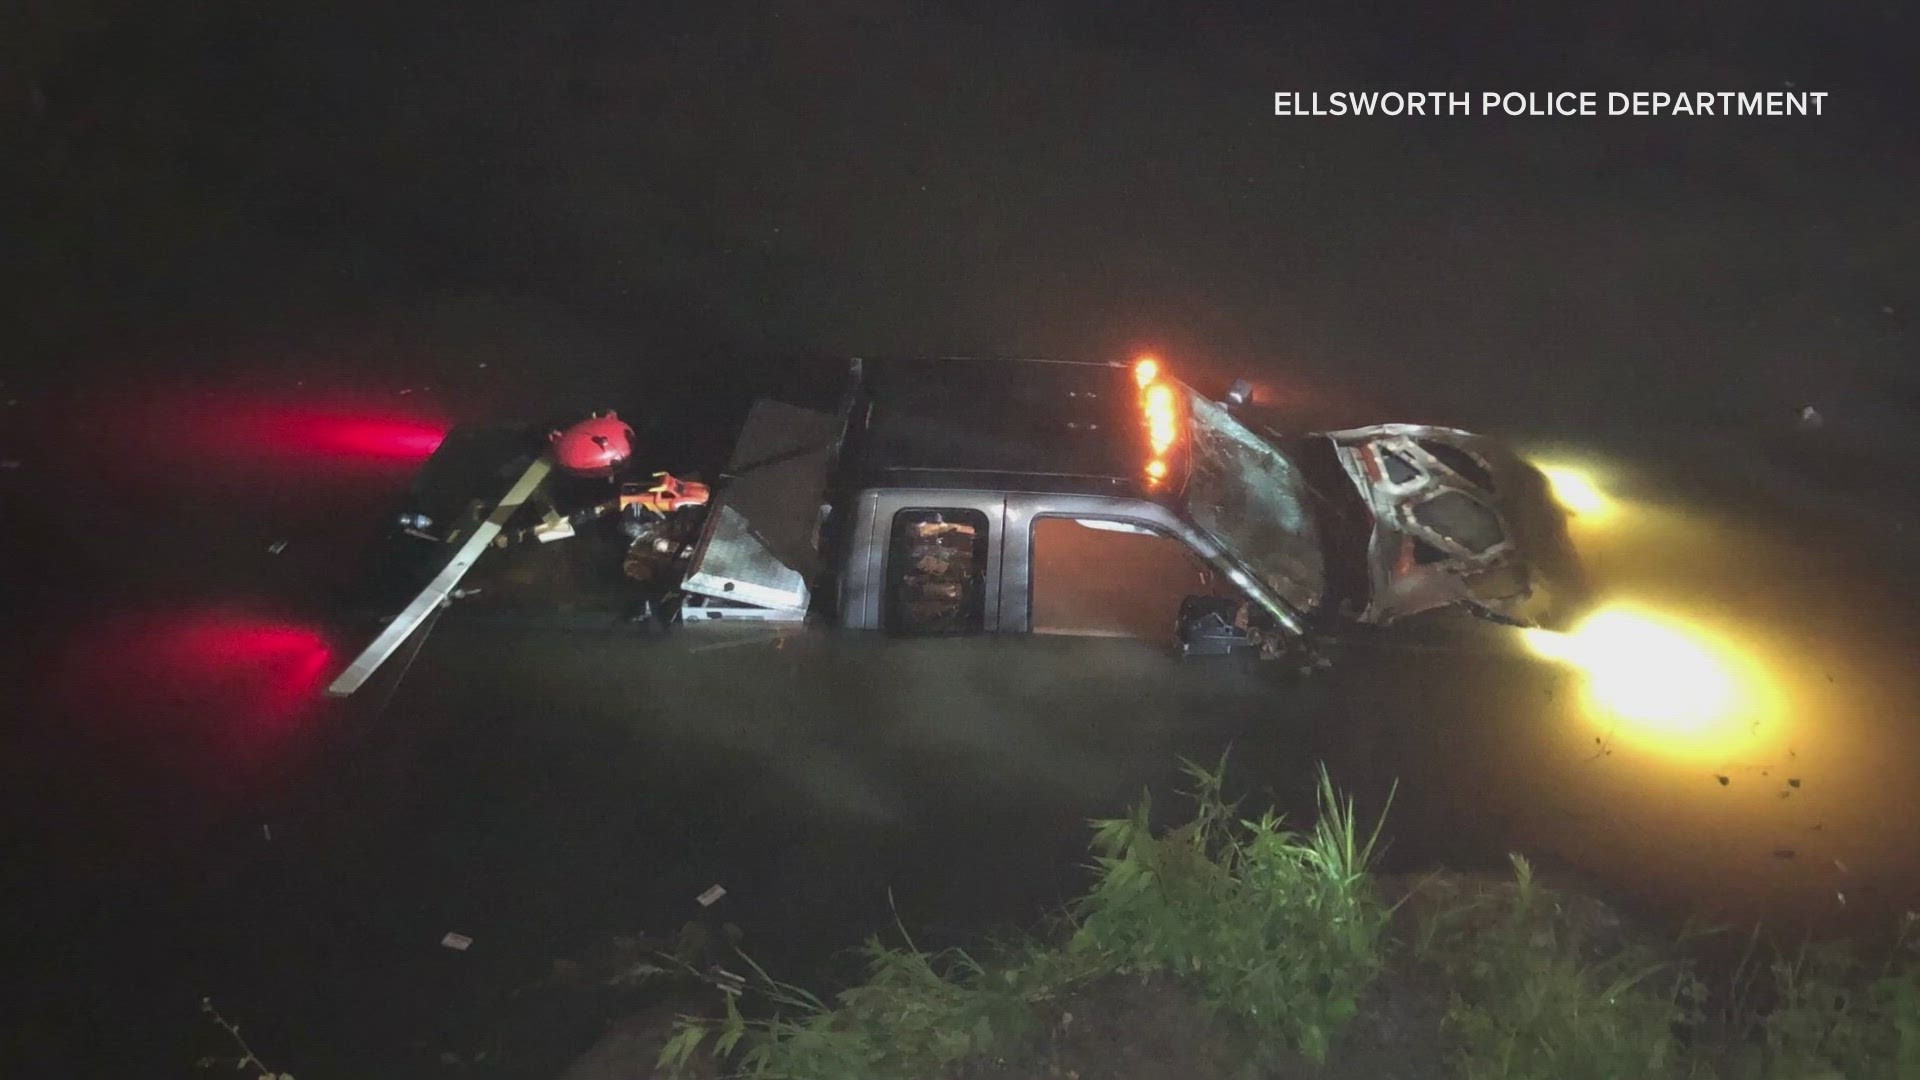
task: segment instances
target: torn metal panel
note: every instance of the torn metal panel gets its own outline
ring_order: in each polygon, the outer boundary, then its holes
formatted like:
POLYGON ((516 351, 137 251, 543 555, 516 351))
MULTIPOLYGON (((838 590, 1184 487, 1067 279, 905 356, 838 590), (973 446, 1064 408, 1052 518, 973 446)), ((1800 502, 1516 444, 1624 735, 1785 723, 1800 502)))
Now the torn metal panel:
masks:
POLYGON ((809 581, 821 572, 818 533, 827 484, 844 428, 842 418, 774 401, 756 401, 735 447, 725 488, 717 495, 682 588, 691 593, 764 607, 805 611, 810 600, 809 581))
POLYGON ((764 607, 695 595, 686 598, 680 609, 680 613, 685 623, 690 625, 707 622, 803 623, 807 612, 803 609, 764 607))
POLYGON ((1453 428, 1426 425, 1390 424, 1330 433, 1342 449, 1343 461, 1371 504, 1378 523, 1370 552, 1376 588, 1366 621, 1386 622, 1432 608, 1464 602, 1495 616, 1527 624, 1555 625, 1583 601, 1588 590, 1567 534, 1564 515, 1539 472, 1500 441, 1453 428))
POLYGON ((690 571, 680 586, 687 592, 769 608, 806 609, 811 597, 806 577, 774 555, 771 545, 755 530, 744 515, 723 499, 710 515, 690 571))

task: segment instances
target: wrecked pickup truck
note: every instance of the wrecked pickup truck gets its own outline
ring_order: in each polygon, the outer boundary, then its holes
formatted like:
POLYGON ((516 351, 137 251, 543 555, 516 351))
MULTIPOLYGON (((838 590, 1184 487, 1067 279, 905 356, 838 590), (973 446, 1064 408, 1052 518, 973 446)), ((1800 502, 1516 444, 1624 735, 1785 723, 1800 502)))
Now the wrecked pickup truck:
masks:
POLYGON ((663 627, 744 621, 817 624, 898 634, 1067 633, 1158 637, 1185 655, 1257 655, 1313 664, 1315 636, 1339 624, 1379 624, 1449 606, 1517 626, 1563 624, 1583 590, 1564 519, 1542 474, 1497 441, 1450 428, 1393 424, 1327 432, 1279 432, 1248 417, 1243 382, 1215 400, 1167 374, 1155 357, 1124 363, 953 359, 853 361, 836 408, 808 408, 769 399, 753 403, 724 467, 711 483, 651 470, 616 414, 598 414, 550 437, 507 438, 511 463, 493 476, 507 491, 481 494, 441 535, 425 513, 402 514, 404 530, 431 551, 432 578, 328 689, 335 697, 351 694, 449 598, 483 591, 460 585, 484 560, 500 582, 539 580, 517 563, 591 538, 606 589, 623 592, 632 621, 663 627))

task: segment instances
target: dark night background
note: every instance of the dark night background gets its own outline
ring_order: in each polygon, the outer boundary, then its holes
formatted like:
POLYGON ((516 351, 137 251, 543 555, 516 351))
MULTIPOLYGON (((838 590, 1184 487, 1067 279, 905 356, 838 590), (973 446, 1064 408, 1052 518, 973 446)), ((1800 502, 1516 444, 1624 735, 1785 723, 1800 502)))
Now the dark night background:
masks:
MULTIPOLYGON (((1478 2, 1455 10, 1227 3, 943 7, 878 1, 799 5, 410 3, 309 5, 9 1, 0 37, 0 444, 6 540, 10 939, 7 1071, 20 1075, 190 1075, 201 991, 242 1008, 299 1077, 430 1072, 440 1047, 481 1045, 476 1026, 506 1032, 516 1075, 549 1075, 592 1040, 603 1004, 539 1014, 479 993, 526 980, 507 959, 446 968, 438 951, 380 967, 444 921, 390 871, 440 865, 379 846, 380 815, 326 802, 363 781, 248 765, 168 741, 135 713, 192 708, 113 667, 150 613, 203 597, 265 593, 302 612, 350 528, 387 510, 405 471, 229 460, 249 409, 374 408, 393 422, 465 420, 556 401, 665 402, 690 432, 707 389, 793 379, 804 361, 865 353, 1110 357, 1151 346, 1194 373, 1254 373, 1316 419, 1456 420, 1602 445, 1641 462, 1686 448, 1657 493, 1765 520, 1767 542, 1808 545, 1844 568, 1802 566, 1795 611, 1896 659, 1911 654, 1912 413, 1920 397, 1910 320, 1920 301, 1920 85, 1913 77, 1914 15, 1896 3, 1610 5, 1580 22, 1552 6, 1478 2), (1831 90, 1822 118, 1274 118, 1276 89, 1779 89, 1831 90), (315 856, 261 867, 245 854, 263 808, 311 827, 315 856), (1806 404, 1831 418, 1818 443, 1793 442, 1789 421, 1806 404), (265 558, 264 543, 289 534, 324 554, 265 558), (287 944, 317 922, 345 928, 319 945, 287 944), (1863 597, 1893 605, 1864 622, 1863 597)), ((633 781, 607 774, 491 777, 508 791, 633 781)), ((398 786, 395 819, 466 812, 398 786)), ((590 848, 543 888, 564 893, 613 854, 590 848)), ((1885 682, 1888 721, 1912 738, 1909 684, 1885 682)), ((849 916, 844 945, 887 916, 869 889, 849 916)), ((636 794, 633 828, 647 832, 680 804, 636 794)), ((983 920, 1037 916, 1029 896, 977 904, 983 920)), ((420 768, 440 743, 374 749, 420 768)), ((601 886, 642 891, 653 880, 639 867, 601 886)), ((335 777, 365 761, 329 743, 335 777)), ((556 900, 549 922, 590 921, 556 900)))

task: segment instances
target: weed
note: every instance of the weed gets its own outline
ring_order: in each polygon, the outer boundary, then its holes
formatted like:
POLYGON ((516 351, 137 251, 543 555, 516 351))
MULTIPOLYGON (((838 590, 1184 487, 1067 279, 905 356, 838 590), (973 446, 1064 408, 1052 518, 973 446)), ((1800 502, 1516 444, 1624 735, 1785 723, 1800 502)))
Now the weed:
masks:
POLYGON ((1320 819, 1309 833, 1291 833, 1272 811, 1248 820, 1223 795, 1224 762, 1212 770, 1185 761, 1195 812, 1189 821, 1156 837, 1149 826, 1146 799, 1127 817, 1095 822, 1095 884, 1073 909, 1079 924, 1069 948, 1104 956, 1118 974, 1173 977, 1194 985, 1208 1008, 1244 1022, 1264 1052, 1288 1047, 1323 1062, 1334 1037, 1356 1011, 1360 994, 1380 970, 1384 912, 1369 887, 1368 870, 1376 854, 1379 829, 1361 831, 1351 801, 1338 798, 1323 768, 1319 786, 1320 819))
POLYGON ((1913 915, 1908 915, 1892 948, 1880 965, 1867 964, 1845 945, 1804 942, 1790 953, 1778 948, 1756 992, 1750 984, 1760 981, 1756 970, 1742 967, 1747 986, 1736 986, 1728 1053, 1738 1064, 1738 1075, 1768 1078, 1842 1076, 1855 1080, 1909 1080, 1920 1076, 1920 964, 1913 959, 1913 915))
POLYGON ((739 954, 751 973, 743 995, 727 995, 725 1016, 717 1020, 682 1017, 659 1059, 658 1066, 676 1075, 684 1073, 702 1045, 734 1065, 734 1074, 772 1080, 814 1080, 936 1076, 963 1061, 992 1054, 1037 1034, 1045 1025, 1041 1015, 1074 986, 1107 973, 1061 951, 1034 948, 990 966, 957 949, 930 954, 917 948, 902 926, 903 947, 888 947, 876 936, 865 942, 866 979, 828 1002, 801 988, 775 979, 749 957, 739 954), (768 1014, 749 1018, 738 1003, 741 996, 753 996, 768 1014))
MULTIPOLYGON (((1124 817, 1093 822, 1094 884, 1049 936, 1007 939, 985 960, 957 950, 923 952, 896 918, 899 946, 867 940, 865 981, 827 1000, 773 977, 741 953, 749 977, 728 976, 724 1016, 680 1019, 658 1065, 680 1076, 703 1049, 738 1076, 786 1080, 929 1080, 1009 1059, 1071 1076, 1074 1012, 1098 1011, 1119 979, 1155 984, 1143 993, 1188 995, 1240 1037, 1225 1053, 1239 1065, 1277 1064, 1289 1050, 1323 1063, 1374 981, 1389 972, 1447 1000, 1441 1052, 1461 1080, 1748 1080, 1920 1080, 1920 969, 1909 915, 1892 957, 1875 968, 1836 948, 1806 946, 1759 961, 1763 938, 1756 928, 1727 988, 1712 997, 1683 956, 1684 944, 1625 935, 1602 904, 1545 889, 1524 857, 1514 856, 1511 883, 1462 891, 1424 881, 1409 941, 1391 942, 1370 872, 1379 850, 1380 822, 1367 829, 1321 770, 1318 821, 1296 833, 1271 811, 1249 819, 1224 794, 1224 761, 1211 769, 1184 762, 1193 812, 1181 825, 1155 832, 1146 797, 1124 817)), ((1422 1053, 1434 1035, 1415 1029, 1410 1046, 1422 1053)), ((1153 1062, 1171 1076, 1194 1061, 1153 1062)), ((700 976, 688 959, 662 958, 700 976)))
POLYGON ((1447 1020, 1455 1072, 1466 1080, 1609 1080, 1620 1077, 1653 1078, 1692 1075, 1681 1037, 1687 1018, 1686 1003, 1699 999, 1699 987, 1683 964, 1657 959, 1646 950, 1626 943, 1605 950, 1595 947, 1549 891, 1539 886, 1526 859, 1512 856, 1515 876, 1512 892, 1467 912, 1456 910, 1434 914, 1420 936, 1427 963, 1437 965, 1452 994, 1447 1020))

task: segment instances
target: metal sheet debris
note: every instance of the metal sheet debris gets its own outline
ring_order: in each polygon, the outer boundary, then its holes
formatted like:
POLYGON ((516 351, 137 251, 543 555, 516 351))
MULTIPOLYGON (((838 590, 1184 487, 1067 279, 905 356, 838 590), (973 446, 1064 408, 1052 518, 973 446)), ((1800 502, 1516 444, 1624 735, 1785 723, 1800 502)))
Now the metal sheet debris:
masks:
POLYGON ((535 538, 542 544, 560 539, 570 538, 575 535, 574 522, 569 518, 550 512, 532 531, 535 538))
POLYGON ((715 884, 700 894, 697 898, 697 902, 704 907, 710 907, 726 895, 727 891, 722 885, 715 884))
POLYGON ((277 540, 270 544, 267 550, 271 554, 277 555, 285 551, 288 545, 288 540, 277 540))
POLYGON ((448 930, 443 936, 441 943, 443 947, 456 951, 464 952, 469 948, 473 941, 472 937, 448 930))

